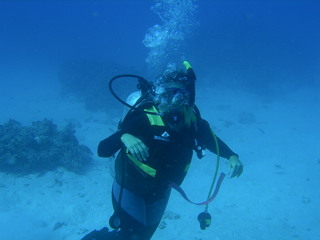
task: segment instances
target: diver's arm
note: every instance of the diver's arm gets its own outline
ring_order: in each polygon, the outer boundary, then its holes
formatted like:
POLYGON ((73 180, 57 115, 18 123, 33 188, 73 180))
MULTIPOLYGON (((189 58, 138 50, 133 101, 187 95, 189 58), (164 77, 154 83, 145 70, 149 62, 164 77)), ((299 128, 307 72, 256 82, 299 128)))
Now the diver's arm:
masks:
POLYGON ((121 129, 99 143, 98 150, 98 156, 103 157, 109 157, 113 155, 124 145, 129 151, 134 156, 141 161, 145 161, 149 154, 148 149, 143 141, 141 140, 142 138, 141 134, 145 132, 147 128, 145 117, 141 114, 138 116, 127 120, 121 127, 121 129))
POLYGON ((98 146, 97 152, 99 157, 110 157, 113 155, 121 148, 122 144, 121 139, 120 139, 122 134, 124 134, 120 131, 118 131, 116 132, 107 138, 101 141, 100 142, 98 146))
POLYGON ((123 142, 121 139, 124 134, 130 134, 137 137, 140 137, 141 132, 145 131, 146 128, 145 117, 143 114, 135 114, 137 115, 133 115, 123 123, 122 124, 121 129, 120 129, 110 136, 99 143, 97 151, 99 157, 110 157, 116 153, 123 146, 123 142))
POLYGON ((127 149, 133 156, 134 157, 140 161, 146 161, 149 156, 149 150, 142 140, 128 133, 126 133, 121 136, 121 140, 124 145, 125 145, 127 149))
MULTIPOLYGON (((232 178, 234 177, 238 177, 242 174, 243 170, 243 165, 239 159, 239 156, 230 149, 220 138, 216 137, 219 149, 219 155, 224 158, 228 158, 229 171, 228 175, 232 178)), ((199 128, 198 132, 200 133, 198 137, 200 141, 199 141, 201 145, 201 143, 211 151, 217 154, 217 147, 216 145, 214 132, 211 129, 207 121, 200 119, 199 124, 199 128)))
MULTIPOLYGON (((197 139, 200 144, 204 146, 210 151, 216 154, 218 152, 217 151, 216 145, 213 133, 214 134, 210 127, 209 123, 205 120, 204 119, 200 119, 198 123, 198 135, 197 139)), ((229 159, 232 155, 239 156, 229 148, 226 143, 224 143, 218 136, 217 139, 219 149, 219 153, 221 157, 229 159)))
POLYGON ((140 161, 146 161, 149 156, 149 150, 147 146, 148 141, 147 140, 150 125, 145 114, 139 114, 134 118, 130 120, 126 121, 122 128, 121 142, 123 143, 126 148, 132 155, 134 157, 140 161))

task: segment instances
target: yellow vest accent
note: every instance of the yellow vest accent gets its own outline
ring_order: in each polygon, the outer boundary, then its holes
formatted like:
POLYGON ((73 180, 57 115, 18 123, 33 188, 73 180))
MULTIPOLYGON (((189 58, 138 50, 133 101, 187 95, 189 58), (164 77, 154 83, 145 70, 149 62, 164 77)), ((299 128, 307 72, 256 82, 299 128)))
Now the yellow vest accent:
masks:
MULTIPOLYGON (((130 154, 127 149, 127 155, 130 160, 139 168, 144 172, 150 176, 155 178, 157 170, 143 163, 130 154)), ((147 116, 151 125, 154 126, 160 126, 164 127, 165 125, 163 121, 161 116, 159 115, 150 114, 146 113, 147 116)), ((187 118, 187 124, 190 124, 191 122, 195 122, 197 118, 193 111, 191 112, 193 113, 189 114, 186 112, 193 110, 190 108, 186 108, 184 112, 185 114, 185 119, 187 118), (187 113, 189 116, 188 118, 186 117, 187 113)), ((153 106, 147 109, 144 109, 144 111, 155 113, 158 113, 157 109, 153 106)), ((185 172, 187 172, 190 166, 190 164, 188 164, 185 168, 185 172)))
POLYGON ((192 108, 187 106, 185 106, 184 113, 185 124, 189 126, 192 122, 196 122, 197 118, 192 108))
POLYGON ((157 173, 156 169, 153 168, 141 162, 133 156, 131 154, 127 153, 128 158, 138 167, 144 172, 148 174, 149 176, 154 177, 156 176, 156 171, 157 173))
POLYGON ((185 172, 189 172, 188 171, 190 167, 190 164, 188 164, 185 168, 185 172))
MULTIPOLYGON (((160 115, 157 115, 149 114, 148 113, 146 114, 148 118, 151 125, 154 126, 165 126, 165 125, 160 115)), ((148 109, 144 109, 144 110, 149 112, 158 113, 157 109, 153 106, 152 107, 148 109)))

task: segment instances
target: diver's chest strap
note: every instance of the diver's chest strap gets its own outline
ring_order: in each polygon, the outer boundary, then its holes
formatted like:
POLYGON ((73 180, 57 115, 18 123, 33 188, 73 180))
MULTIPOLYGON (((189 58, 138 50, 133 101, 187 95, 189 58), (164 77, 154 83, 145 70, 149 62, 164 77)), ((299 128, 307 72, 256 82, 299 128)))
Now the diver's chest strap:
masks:
POLYGON ((127 155, 130 160, 141 170, 145 173, 152 177, 155 177, 157 172, 157 170, 140 161, 133 156, 127 151, 127 155))

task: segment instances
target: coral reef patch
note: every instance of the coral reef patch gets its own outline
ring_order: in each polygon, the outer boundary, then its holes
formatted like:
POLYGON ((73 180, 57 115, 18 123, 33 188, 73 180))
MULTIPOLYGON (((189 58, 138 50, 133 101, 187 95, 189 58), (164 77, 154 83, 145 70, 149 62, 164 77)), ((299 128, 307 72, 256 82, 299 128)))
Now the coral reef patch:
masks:
POLYGON ((0 126, 0 171, 9 173, 22 174, 39 173, 56 169, 56 168, 61 167, 73 172, 79 173, 83 172, 92 160, 92 153, 88 147, 79 143, 75 135, 75 130, 73 124, 68 124, 61 131, 51 120, 43 119, 45 120, 32 122, 31 126, 24 126, 20 123, 14 120, 10 120, 6 123, 0 126))

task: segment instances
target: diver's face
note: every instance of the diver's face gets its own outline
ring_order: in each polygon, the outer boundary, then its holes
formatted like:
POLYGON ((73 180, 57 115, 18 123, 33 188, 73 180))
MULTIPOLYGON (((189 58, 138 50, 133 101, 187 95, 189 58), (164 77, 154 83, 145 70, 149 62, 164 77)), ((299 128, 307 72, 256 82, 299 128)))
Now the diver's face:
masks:
POLYGON ((189 92, 184 89, 180 88, 176 88, 172 87, 173 88, 166 88, 164 94, 163 98, 165 98, 168 102, 169 104, 177 106, 186 105, 190 104, 189 103, 189 92))
POLYGON ((189 103, 190 97, 190 93, 184 87, 184 86, 178 83, 169 83, 164 86, 157 89, 158 99, 159 104, 162 105, 166 105, 166 107, 178 107, 184 105, 188 105, 189 103))
POLYGON ((159 103, 158 108, 161 113, 163 113, 164 118, 166 123, 171 129, 175 131, 180 131, 185 125, 191 123, 188 121, 189 109, 190 109, 189 102, 189 97, 190 95, 188 91, 180 85, 175 83, 170 83, 158 91, 158 96, 159 103))

